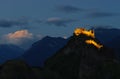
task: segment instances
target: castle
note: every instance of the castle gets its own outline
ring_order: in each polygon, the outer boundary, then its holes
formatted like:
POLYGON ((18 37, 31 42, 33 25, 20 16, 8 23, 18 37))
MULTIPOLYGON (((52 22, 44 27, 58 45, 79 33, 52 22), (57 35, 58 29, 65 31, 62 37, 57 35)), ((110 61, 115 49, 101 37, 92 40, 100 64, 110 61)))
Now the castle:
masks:
POLYGON ((76 28, 74 32, 75 35, 78 36, 81 34, 84 34, 90 37, 95 38, 95 35, 93 30, 87 30, 83 28, 76 28))
MULTIPOLYGON (((83 34, 89 37, 95 38, 95 34, 93 30, 87 30, 83 28, 76 28, 74 32, 75 35, 78 36, 82 34, 83 34)), ((85 43, 94 45, 96 47, 99 49, 104 46, 97 43, 97 42, 92 39, 87 39, 89 40, 85 40, 85 43)))

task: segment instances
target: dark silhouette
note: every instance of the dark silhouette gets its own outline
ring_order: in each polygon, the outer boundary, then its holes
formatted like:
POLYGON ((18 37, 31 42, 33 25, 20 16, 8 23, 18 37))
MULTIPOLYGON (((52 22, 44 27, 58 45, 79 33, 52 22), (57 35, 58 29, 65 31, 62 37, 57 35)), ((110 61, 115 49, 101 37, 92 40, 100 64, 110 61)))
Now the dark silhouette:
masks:
POLYGON ((115 53, 110 49, 103 45, 103 47, 102 48, 98 48, 95 46, 91 44, 88 44, 84 41, 89 39, 93 40, 98 43, 101 44, 96 38, 89 37, 83 34, 82 34, 78 36, 74 35, 70 37, 68 43, 62 48, 58 51, 52 56, 47 59, 44 66, 42 68, 38 67, 30 67, 22 61, 18 60, 12 60, 7 62, 0 67, 0 79, 120 79, 120 66, 119 62, 116 58, 115 53))

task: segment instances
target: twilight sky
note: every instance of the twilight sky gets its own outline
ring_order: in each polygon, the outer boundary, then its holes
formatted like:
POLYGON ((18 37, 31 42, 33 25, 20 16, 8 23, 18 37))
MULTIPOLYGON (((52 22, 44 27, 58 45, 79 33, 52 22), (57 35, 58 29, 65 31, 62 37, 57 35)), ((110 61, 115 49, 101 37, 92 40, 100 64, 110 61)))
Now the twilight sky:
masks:
POLYGON ((71 35, 74 29, 75 28, 80 26, 90 28, 90 26, 99 27, 97 26, 107 27, 111 27, 120 28, 120 0, 0 0, 0 39, 10 39, 10 40, 15 38, 15 40, 18 39, 16 40, 27 37, 27 40, 30 36, 30 38, 34 37, 37 38, 41 38, 41 36, 47 36, 45 35, 54 36, 60 36, 62 37, 67 36, 67 37, 71 35), (17 38, 15 37, 16 35, 17 37, 17 38))

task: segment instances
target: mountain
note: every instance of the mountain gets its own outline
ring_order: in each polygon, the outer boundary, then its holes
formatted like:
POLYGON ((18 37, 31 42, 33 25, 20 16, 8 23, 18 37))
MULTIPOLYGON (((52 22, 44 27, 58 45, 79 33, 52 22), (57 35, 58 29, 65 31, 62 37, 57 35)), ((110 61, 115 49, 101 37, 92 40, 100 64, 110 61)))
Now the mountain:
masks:
POLYGON ((76 29, 73 35, 73 36, 70 37, 68 41, 64 46, 51 56, 45 61, 45 65, 41 68, 42 67, 31 67, 23 61, 19 60, 14 60, 8 61, 2 65, 0 67, 0 79, 120 79, 120 63, 117 59, 114 52, 110 49, 105 46, 106 45, 101 44, 99 40, 94 36, 94 32, 92 30, 88 30, 81 28, 77 28, 79 29, 76 29))
POLYGON ((23 49, 15 45, 9 44, 0 44, 0 63, 2 63, 8 60, 16 58, 22 55, 23 55, 24 51, 23 49))
MULTIPOLYGON (((68 37, 68 39, 64 39, 60 37, 53 37, 47 36, 41 40, 38 41, 33 44, 30 49, 28 49, 22 57, 29 65, 34 66, 39 66, 39 65, 43 66, 43 62, 49 57, 52 55, 62 47, 66 44, 69 39, 68 37)), ((115 42, 110 40, 114 39, 113 40, 119 36, 120 36, 120 29, 110 28, 111 29, 105 28, 96 28, 95 30, 95 34, 96 38, 97 38, 104 44, 109 47, 110 45, 109 46, 108 42, 113 43, 115 42)))
POLYGON ((96 34, 95 34, 98 39, 108 47, 109 47, 115 51, 116 53, 116 57, 117 55, 120 60, 120 49, 119 51, 120 47, 120 29, 114 28, 96 28, 95 30, 96 34))
MULTIPOLYGON (((96 38, 92 37, 91 38, 91 33, 88 32, 90 31, 85 31, 84 34, 76 35, 74 34, 70 39, 67 44, 54 55, 48 59, 45 63, 45 69, 48 69, 55 72, 61 76, 62 78, 63 79, 120 79, 120 66, 119 62, 116 58, 115 53, 110 49, 100 43, 96 38), (85 42, 89 40, 92 40, 89 42, 85 42)), ((81 31, 76 34, 83 33, 81 31)))
POLYGON ((30 49, 25 52, 25 53, 21 58, 29 64, 29 65, 34 66, 41 66, 39 65, 43 66, 43 62, 49 57, 55 53, 56 51, 64 46, 68 40, 65 39, 60 37, 51 37, 47 36, 43 38, 43 39, 36 42, 32 45, 30 49))
MULTIPOLYGON (((43 39, 36 42, 32 45, 30 49, 29 48, 21 58, 26 61, 29 65, 34 66, 39 66, 39 65, 43 66, 44 61, 49 57, 52 55, 62 47, 68 42, 69 38, 67 39, 66 39, 59 37, 53 37, 47 36, 43 38, 43 39)), ((109 47, 113 48, 115 50, 116 50, 115 47, 117 47, 115 46, 120 47, 116 45, 113 46, 112 44, 110 47, 110 43, 112 43, 116 44, 117 43, 113 43, 116 41, 112 41, 119 36, 120 36, 120 29, 110 28, 111 29, 105 28, 96 28, 95 30, 95 34, 96 38, 98 38, 101 42, 102 43, 109 47)), ((119 40, 118 42, 120 42, 119 40)))
MULTIPOLYGON (((114 28, 96 28, 95 30, 95 34, 96 36, 102 43, 107 44, 108 42, 112 42, 112 40, 118 37, 119 35, 120 37, 120 29, 114 28)), ((114 41, 113 40, 113 42, 114 42, 114 41)))
POLYGON ((120 60, 120 36, 119 36, 106 43, 106 45, 113 49, 114 49, 115 53, 116 51, 116 57, 117 55, 120 60))
POLYGON ((120 48, 120 36, 117 37, 108 42, 107 45, 108 43, 110 47, 117 48, 117 49, 120 48))

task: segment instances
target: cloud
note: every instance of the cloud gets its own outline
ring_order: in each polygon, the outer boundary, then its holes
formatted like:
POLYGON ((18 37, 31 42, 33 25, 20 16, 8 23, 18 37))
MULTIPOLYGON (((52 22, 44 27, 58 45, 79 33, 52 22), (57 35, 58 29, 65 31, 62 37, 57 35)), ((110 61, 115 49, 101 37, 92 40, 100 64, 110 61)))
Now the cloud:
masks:
POLYGON ((28 30, 19 30, 21 31, 17 31, 13 33, 10 33, 7 35, 6 36, 11 39, 15 39, 26 38, 32 38, 32 33, 29 33, 28 30))
POLYGON ((25 39, 32 39, 33 38, 33 34, 28 32, 27 30, 20 30, 13 33, 10 33, 4 36, 7 41, 11 43, 17 44, 21 44, 25 39))
POLYGON ((105 28, 106 29, 113 28, 113 26, 111 25, 94 25, 89 27, 91 28, 89 29, 101 29, 105 28))
POLYGON ((2 36, 0 39, 3 44, 12 44, 17 45, 23 48, 28 49, 26 48, 30 47, 30 45, 31 45, 36 41, 41 39, 43 37, 40 35, 35 35, 32 33, 31 33, 27 30, 19 30, 17 31, 12 33, 8 33, 8 34, 2 36))
POLYGON ((44 22, 47 24, 58 26, 67 26, 68 23, 77 22, 79 20, 75 19, 67 19, 56 17, 52 17, 54 18, 49 18, 44 22))
POLYGON ((0 27, 7 28, 15 26, 22 26, 28 24, 28 21, 26 20, 13 19, 1 19, 0 22, 0 27))
POLYGON ((85 9, 76 7, 75 6, 67 5, 64 5, 56 7, 56 10, 59 11, 67 13, 73 13, 85 11, 85 9))
POLYGON ((115 13, 105 12, 93 12, 89 14, 88 13, 87 17, 94 18, 109 17, 116 16, 120 15, 119 13, 115 13))
POLYGON ((51 17, 53 18, 49 18, 45 20, 37 19, 29 19, 31 18, 27 19, 23 19, 25 18, 19 19, 1 19, 0 22, 0 27, 6 28, 10 28, 15 26, 19 27, 23 29, 28 29, 32 27, 28 26, 29 24, 34 25, 34 23, 41 24, 46 24, 58 26, 67 26, 67 24, 78 21, 77 19, 72 19, 68 18, 68 19, 56 17, 51 17))

